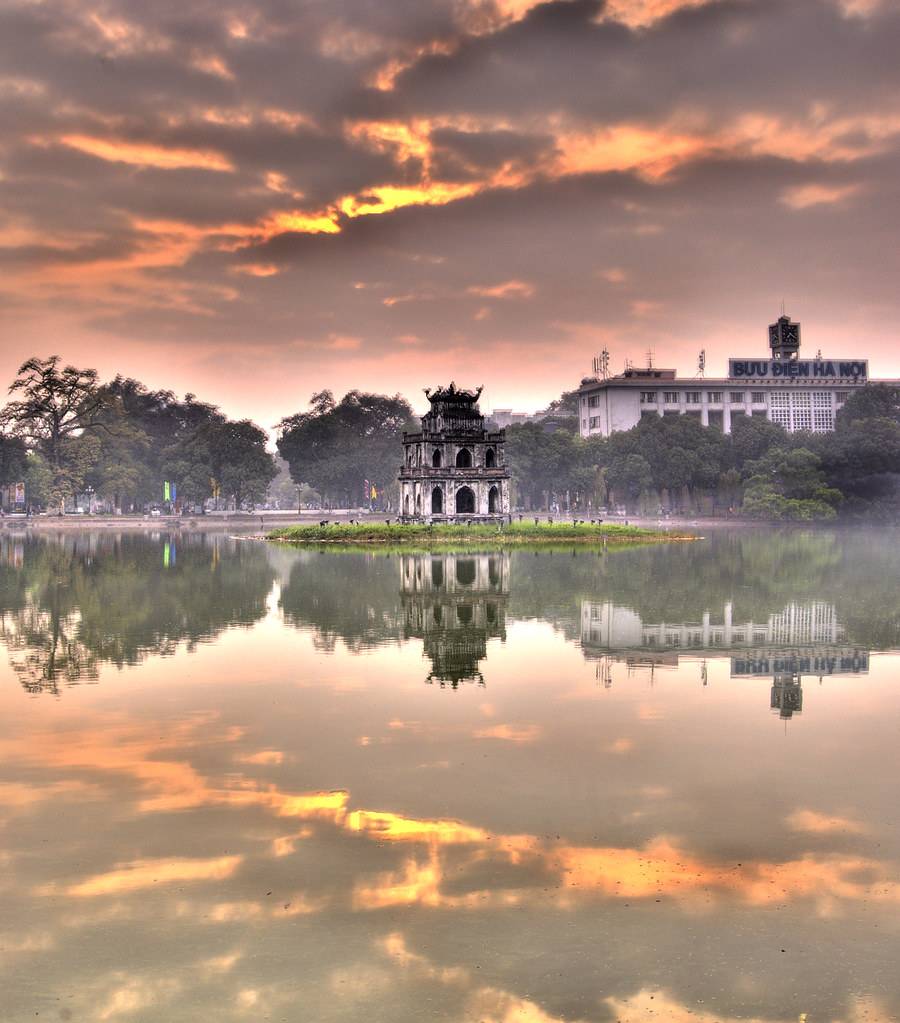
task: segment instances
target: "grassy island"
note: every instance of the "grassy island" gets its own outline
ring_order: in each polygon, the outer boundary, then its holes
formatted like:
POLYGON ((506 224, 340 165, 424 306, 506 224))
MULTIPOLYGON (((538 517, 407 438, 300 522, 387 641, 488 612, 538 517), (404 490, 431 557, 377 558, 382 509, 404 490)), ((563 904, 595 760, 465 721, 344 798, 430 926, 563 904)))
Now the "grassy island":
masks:
POLYGON ((694 537, 620 524, 560 523, 541 522, 537 523, 514 522, 503 526, 479 524, 447 524, 430 526, 426 524, 340 523, 325 525, 296 525, 276 529, 267 534, 267 539, 305 544, 368 545, 412 545, 419 547, 456 545, 509 546, 579 542, 590 543, 632 543, 694 539, 694 537))

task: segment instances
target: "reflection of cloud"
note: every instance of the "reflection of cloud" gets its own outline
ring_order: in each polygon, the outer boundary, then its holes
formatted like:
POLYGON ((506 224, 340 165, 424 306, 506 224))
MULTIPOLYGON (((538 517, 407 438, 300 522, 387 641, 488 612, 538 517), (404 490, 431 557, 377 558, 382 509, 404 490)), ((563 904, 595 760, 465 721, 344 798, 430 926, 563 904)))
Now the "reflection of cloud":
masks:
POLYGON ((858 834, 864 834, 866 829, 860 824, 848 818, 823 814, 810 810, 798 809, 787 817, 787 823, 793 830, 817 834, 843 833, 858 834))
POLYGON ((276 765, 284 762, 285 757, 283 752, 276 750, 263 750, 253 754, 247 754, 236 757, 236 762, 249 765, 276 765))
POLYGON ((346 824, 348 830, 367 834, 381 840, 412 842, 435 842, 439 844, 484 843, 490 838, 489 833, 480 828, 470 826, 454 820, 433 820, 409 818, 394 813, 357 810, 348 814, 346 824))
POLYGON ((536 741, 542 733, 540 726, 534 724, 521 726, 517 726, 509 724, 500 724, 477 730, 473 734, 476 739, 496 739, 516 743, 527 743, 536 741))
MULTIPOLYGON (((206 859, 148 859, 132 861, 112 871, 97 875, 65 889, 67 895, 79 897, 89 897, 127 892, 178 882, 222 880, 231 876, 244 859, 240 854, 206 859)), ((40 894, 56 894, 55 886, 51 885, 40 890, 40 894)))
POLYGON ((630 752, 634 749, 635 744, 632 739, 626 737, 622 737, 615 740, 606 747, 607 752, 615 754, 624 754, 630 752))
MULTIPOLYGON (((649 1019, 663 1020, 667 1023, 736 1023, 737 1017, 725 1016, 718 1012, 710 1013, 679 1002, 665 991, 646 989, 642 989, 626 998, 611 997, 604 1000, 613 1018, 619 1023, 645 1023, 649 1019)), ((742 1023, 777 1023, 771 1018, 740 1016, 742 1023)))

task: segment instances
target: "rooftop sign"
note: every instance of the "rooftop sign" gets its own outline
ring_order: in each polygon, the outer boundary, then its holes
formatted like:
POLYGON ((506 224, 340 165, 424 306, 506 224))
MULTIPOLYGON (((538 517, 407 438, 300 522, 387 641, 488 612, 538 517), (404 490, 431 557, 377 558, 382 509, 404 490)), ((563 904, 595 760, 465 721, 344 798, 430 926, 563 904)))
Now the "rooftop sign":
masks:
POLYGON ((855 382, 865 382, 868 378, 868 360, 834 360, 828 359, 798 360, 729 359, 729 377, 735 378, 774 379, 782 378, 797 379, 815 379, 837 378, 855 382))

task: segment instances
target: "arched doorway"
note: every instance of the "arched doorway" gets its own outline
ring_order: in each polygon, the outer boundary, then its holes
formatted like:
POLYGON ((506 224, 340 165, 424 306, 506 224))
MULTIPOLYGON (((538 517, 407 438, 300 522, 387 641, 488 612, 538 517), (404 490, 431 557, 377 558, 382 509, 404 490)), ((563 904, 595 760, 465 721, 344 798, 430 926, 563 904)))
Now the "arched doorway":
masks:
POLYGON ((431 510, 432 514, 442 514, 443 510, 443 493, 440 487, 435 487, 432 492, 431 499, 431 510))
POLYGON ((493 448, 487 448, 485 455, 485 467, 490 468, 496 467, 496 456, 493 448))
POLYGON ((489 491, 488 496, 488 510, 489 514, 497 514, 499 510, 499 492, 497 486, 492 486, 489 491))
POLYGON ((435 449, 433 453, 432 459, 432 463, 433 467, 442 467, 442 455, 440 449, 435 449))
POLYGON ((471 468, 473 463, 471 451, 467 448, 463 448, 458 451, 456 458, 456 467, 461 468, 471 468))
POLYGON ((421 513, 421 501, 420 494, 417 493, 415 499, 415 512, 418 517, 421 513))
POLYGON ((463 486, 457 491, 455 501, 455 509, 457 514, 474 514, 475 510, 475 495, 471 488, 463 486))
POLYGON ((404 498, 404 515, 408 517, 410 514, 410 498, 407 493, 404 498))

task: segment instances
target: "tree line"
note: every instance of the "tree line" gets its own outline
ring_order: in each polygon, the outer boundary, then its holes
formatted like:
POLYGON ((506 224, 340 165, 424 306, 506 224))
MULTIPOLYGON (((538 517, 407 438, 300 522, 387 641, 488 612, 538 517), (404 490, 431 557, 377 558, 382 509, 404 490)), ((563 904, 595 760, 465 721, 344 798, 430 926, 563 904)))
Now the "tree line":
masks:
POLYGON ((98 502, 120 511, 141 510, 164 502, 166 482, 170 484, 169 503, 174 511, 217 497, 236 506, 262 500, 278 471, 272 455, 266 450, 267 434, 250 420, 231 421, 216 407, 189 394, 181 401, 169 390, 151 390, 137 380, 120 376, 101 384, 96 371, 61 365, 58 355, 46 359, 32 358, 22 364, 9 390, 11 399, 0 412, 0 482, 5 487, 24 481, 27 506, 62 511, 83 493, 95 494, 98 502))
MULTIPOLYGON (((174 510, 221 498, 234 508, 259 503, 276 493, 282 502, 395 511, 403 433, 420 427, 405 398, 352 390, 339 400, 328 390, 313 393, 307 410, 284 418, 276 425, 278 460, 266 450, 267 433, 249 420, 230 421, 217 406, 123 377, 101 384, 96 371, 65 366, 54 356, 24 362, 10 388, 10 400, 0 412, 0 486, 24 481, 29 506, 62 509, 79 494, 92 493, 110 509, 139 511, 163 501, 165 481, 175 484, 174 510)), ((877 384, 857 390, 838 413, 833 433, 789 433, 764 418, 737 417, 728 436, 689 417, 645 417, 634 428, 601 439, 578 436, 575 395, 562 395, 542 421, 515 425, 507 430, 506 459, 512 478, 514 507, 594 517, 618 508, 632 514, 730 514, 769 519, 806 520, 861 516, 889 519, 900 517, 900 388, 877 384)))
POLYGON ((728 436, 687 416, 645 416, 634 428, 603 438, 580 438, 575 420, 558 420, 550 431, 541 423, 516 424, 507 430, 507 459, 516 488, 518 504, 527 508, 557 508, 582 513, 615 506, 631 513, 730 514, 774 520, 818 520, 862 516, 889 519, 900 518, 900 388, 873 384, 853 394, 838 413, 833 433, 791 433, 762 417, 736 417, 728 436))

